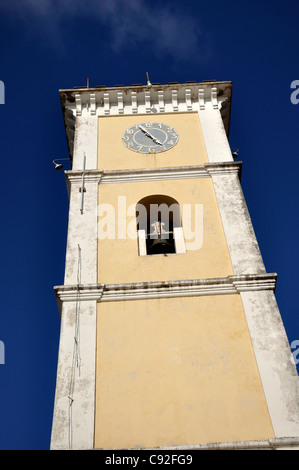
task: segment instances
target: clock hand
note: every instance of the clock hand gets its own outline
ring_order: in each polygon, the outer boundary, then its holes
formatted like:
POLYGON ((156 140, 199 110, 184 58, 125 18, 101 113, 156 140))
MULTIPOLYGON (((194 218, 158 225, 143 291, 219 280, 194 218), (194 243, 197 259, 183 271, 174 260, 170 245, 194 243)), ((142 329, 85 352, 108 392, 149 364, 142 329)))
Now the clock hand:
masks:
POLYGON ((146 129, 141 125, 139 125, 139 128, 148 136, 156 143, 160 145, 162 145, 162 143, 157 139, 146 129))

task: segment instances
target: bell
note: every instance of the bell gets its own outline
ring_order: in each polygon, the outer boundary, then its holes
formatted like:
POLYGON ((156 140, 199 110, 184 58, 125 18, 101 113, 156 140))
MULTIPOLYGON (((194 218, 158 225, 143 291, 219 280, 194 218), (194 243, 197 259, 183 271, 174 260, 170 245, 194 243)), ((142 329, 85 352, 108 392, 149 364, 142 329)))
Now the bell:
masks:
POLYGON ((152 243, 149 247, 148 250, 148 254, 162 254, 173 253, 173 248, 169 240, 161 238, 156 238, 158 239, 153 239, 152 243))

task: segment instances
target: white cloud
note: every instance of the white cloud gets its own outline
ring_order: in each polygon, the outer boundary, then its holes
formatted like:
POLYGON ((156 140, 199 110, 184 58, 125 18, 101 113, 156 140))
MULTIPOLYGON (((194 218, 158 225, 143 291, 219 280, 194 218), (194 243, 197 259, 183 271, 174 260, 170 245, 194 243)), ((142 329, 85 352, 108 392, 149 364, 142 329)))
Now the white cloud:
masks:
POLYGON ((158 56, 165 54, 182 59, 190 59, 198 56, 203 50, 199 40, 202 33, 198 20, 186 12, 186 8, 179 11, 174 9, 173 3, 158 0, 23 0, 12 0, 0 4, 0 11, 17 15, 24 21, 35 21, 34 26, 36 30, 38 21, 42 32, 52 36, 55 30, 55 41, 61 43, 65 33, 63 26, 75 18, 95 19, 110 32, 106 42, 116 54, 133 48, 144 48, 145 54, 149 52, 158 56))

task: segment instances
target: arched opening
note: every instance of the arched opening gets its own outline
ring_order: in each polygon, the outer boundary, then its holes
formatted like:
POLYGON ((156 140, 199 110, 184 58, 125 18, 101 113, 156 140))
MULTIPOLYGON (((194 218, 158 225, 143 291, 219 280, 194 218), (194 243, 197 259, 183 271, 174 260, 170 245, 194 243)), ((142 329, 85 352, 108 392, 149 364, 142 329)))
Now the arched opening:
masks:
POLYGON ((180 207, 178 202, 172 197, 165 195, 152 195, 144 198, 139 201, 136 206, 136 213, 139 249, 139 255, 171 254, 172 253, 184 253, 185 249, 182 232, 180 207))

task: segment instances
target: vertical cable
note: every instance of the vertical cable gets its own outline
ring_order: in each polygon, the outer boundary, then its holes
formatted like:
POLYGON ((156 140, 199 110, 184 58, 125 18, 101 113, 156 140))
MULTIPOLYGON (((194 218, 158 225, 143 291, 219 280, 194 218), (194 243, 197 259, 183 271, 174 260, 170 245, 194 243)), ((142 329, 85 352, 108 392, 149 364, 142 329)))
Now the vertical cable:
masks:
POLYGON ((80 357, 80 295, 81 273, 81 249, 78 243, 78 257, 77 280, 77 298, 76 302, 75 323, 75 329, 73 351, 69 391, 68 400, 69 398, 69 449, 72 450, 73 440, 72 415, 72 407, 74 399, 73 396, 74 392, 76 368, 78 369, 78 373, 80 378, 81 355, 80 357))

